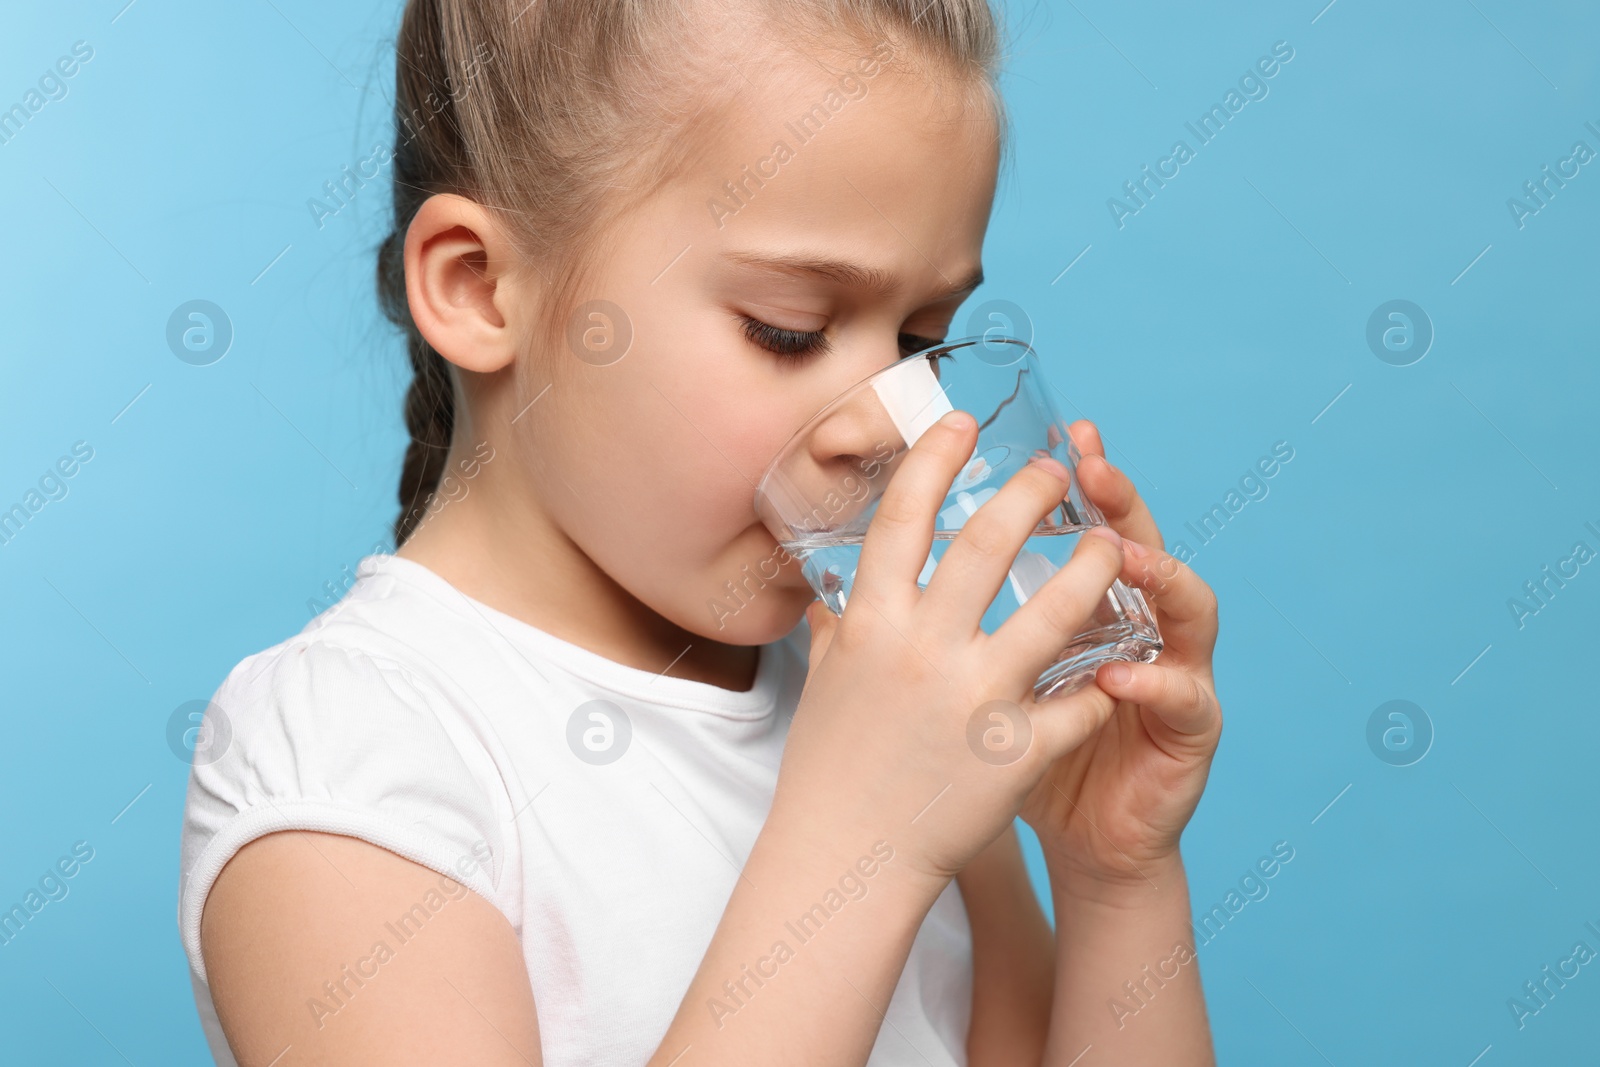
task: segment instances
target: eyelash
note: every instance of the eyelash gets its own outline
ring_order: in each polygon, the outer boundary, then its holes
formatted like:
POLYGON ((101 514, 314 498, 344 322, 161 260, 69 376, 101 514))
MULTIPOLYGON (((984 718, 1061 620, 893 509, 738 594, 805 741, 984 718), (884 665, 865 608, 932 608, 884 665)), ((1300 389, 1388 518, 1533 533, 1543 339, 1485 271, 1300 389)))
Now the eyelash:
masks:
MULTIPOLYGON (((802 332, 775 327, 748 316, 740 316, 746 337, 753 343, 778 356, 782 362, 798 363, 829 350, 829 343, 824 331, 802 332)), ((933 339, 901 332, 899 339, 901 346, 908 354, 942 343, 942 339, 933 339)))

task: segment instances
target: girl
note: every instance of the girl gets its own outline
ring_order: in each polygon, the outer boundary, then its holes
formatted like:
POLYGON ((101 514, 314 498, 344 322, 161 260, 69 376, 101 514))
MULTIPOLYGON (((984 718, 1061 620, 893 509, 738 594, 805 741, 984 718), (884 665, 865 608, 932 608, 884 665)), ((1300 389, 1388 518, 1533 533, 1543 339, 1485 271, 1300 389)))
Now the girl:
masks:
POLYGON ((1073 559, 992 636, 977 625, 1027 534, 1064 495, 1066 469, 1047 461, 1018 473, 968 521, 925 590, 917 588, 937 509, 977 437, 972 417, 954 411, 902 454, 866 539, 849 610, 831 616, 755 516, 751 488, 767 462, 815 410, 871 371, 938 340, 981 275, 979 257, 997 180, 1004 116, 994 86, 998 34, 985 0, 410 0, 398 35, 394 231, 378 252, 383 307, 406 330, 414 370, 395 554, 367 556, 347 596, 294 637, 242 661, 217 691, 207 721, 231 741, 194 768, 186 805, 180 923, 207 1038, 220 1064, 876 1065, 1212 1063, 1178 838, 1199 798, 1222 725, 1211 679, 1216 603, 1204 583, 1172 557, 1129 480, 1108 463, 1093 425, 1072 425, 1084 486, 1114 527, 1082 538, 1073 559), (1078 693, 1035 705, 1030 686, 1118 576, 1155 594, 1166 649, 1159 663, 1105 667, 1078 693), (1032 741, 1005 767, 973 757, 966 724, 994 701, 1012 702, 1032 741), (1053 935, 1030 889, 1013 825, 1019 813, 1038 832, 1058 927, 1053 935))

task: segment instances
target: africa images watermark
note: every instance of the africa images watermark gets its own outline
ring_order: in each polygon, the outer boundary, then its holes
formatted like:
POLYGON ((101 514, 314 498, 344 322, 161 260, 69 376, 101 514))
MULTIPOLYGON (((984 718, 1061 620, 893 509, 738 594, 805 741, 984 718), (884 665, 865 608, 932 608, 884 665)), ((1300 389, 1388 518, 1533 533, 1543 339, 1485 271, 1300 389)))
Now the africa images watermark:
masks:
MULTIPOLYGON (((873 479, 877 477, 883 465, 894 459, 896 452, 885 438, 874 444, 871 456, 860 463, 819 497, 809 501, 813 530, 831 530, 835 519, 854 504, 859 505, 871 492, 873 479)), ((738 584, 733 580, 725 581, 726 597, 722 599, 710 598, 706 603, 719 630, 755 598, 756 594, 777 577, 783 566, 796 558, 785 543, 780 542, 777 549, 756 564, 756 572, 752 576, 750 563, 743 564, 738 584)))
MULTIPOLYGON (((480 474, 483 467, 497 457, 494 448, 485 440, 476 445, 472 454, 457 461, 456 470, 447 469, 440 478, 438 485, 423 504, 412 508, 410 516, 414 522, 410 532, 413 536, 450 504, 464 499, 470 492, 470 482, 480 474)), ((307 598, 306 605, 308 616, 313 618, 324 613, 330 615, 344 602, 344 598, 359 578, 348 562, 342 566, 339 580, 324 580, 321 595, 307 598)), ((368 555, 386 553, 386 541, 374 541, 368 555)))
MULTIPOLYGON (((382 966, 394 959, 398 950, 419 935, 425 925, 449 903, 464 898, 469 891, 463 884, 445 875, 439 875, 436 888, 430 888, 421 899, 394 919, 382 924, 387 936, 375 941, 368 953, 349 964, 342 965, 337 976, 323 983, 321 994, 307 998, 306 1003, 318 1030, 352 1002, 356 995, 380 974, 382 966)), ((480 867, 487 868, 493 857, 486 842, 480 839, 471 846, 471 854, 461 856, 453 867, 464 880, 480 867)))
POLYGON ((0 911, 0 946, 8 946, 22 931, 49 903, 64 900, 70 891, 69 880, 76 876, 86 864, 95 857, 95 850, 89 842, 81 840, 74 843, 69 854, 64 854, 39 877, 36 888, 30 885, 20 901, 4 911, 0 911))
MULTIPOLYGON (((1215 103, 1194 122, 1185 122, 1185 127, 1194 137, 1199 148, 1207 145, 1223 131, 1234 115, 1240 113, 1249 102, 1264 100, 1270 92, 1268 81, 1295 57, 1294 48, 1281 39, 1273 44, 1270 55, 1263 55, 1238 78, 1238 89, 1230 88, 1219 103, 1215 103)), ((1142 165, 1140 178, 1124 182, 1123 189, 1128 201, 1112 197, 1105 202, 1111 218, 1118 230, 1124 229, 1128 218, 1141 212, 1167 182, 1179 176, 1182 166, 1196 158, 1197 148, 1191 148, 1187 140, 1179 139, 1172 146, 1168 155, 1158 159, 1153 170, 1149 164, 1142 165)))
MULTIPOLYGON (((1553 566, 1548 563, 1541 567, 1539 579, 1526 581, 1523 586, 1523 596, 1507 598, 1507 608, 1519 631, 1525 628, 1527 621, 1548 607, 1560 590, 1581 573, 1581 568, 1596 557, 1596 551, 1582 538, 1573 543, 1569 554, 1556 560, 1553 566)), ((1600 545, 1600 530, 1593 521, 1584 524, 1589 533, 1594 534, 1600 545)))
MULTIPOLYGON (((1526 228, 1526 220, 1538 214, 1570 180, 1579 176, 1582 167, 1595 158, 1598 152, 1582 139, 1574 141, 1566 156, 1557 160, 1554 171, 1548 163, 1541 166, 1541 176, 1523 183, 1522 198, 1514 196, 1507 199, 1506 206, 1518 230, 1526 228)), ((1594 121, 1585 121, 1584 126, 1600 142, 1600 129, 1594 121)))
MULTIPOLYGON (((340 175, 323 183, 323 195, 307 199, 307 208, 318 230, 325 228, 326 221, 342 212, 369 181, 375 180, 393 159, 393 149, 380 143, 374 146, 370 154, 356 163, 353 171, 349 163, 342 165, 340 175)), ((464 98, 470 94, 482 69, 495 59, 495 54, 487 42, 480 42, 472 58, 465 64, 460 86, 447 74, 444 97, 430 90, 423 102, 427 109, 413 108, 410 114, 400 119, 407 132, 400 142, 402 146, 409 143, 450 103, 464 98)))
POLYGON ((412 537, 449 504, 463 500, 470 492, 469 482, 478 476, 483 466, 493 461, 496 456, 495 448, 485 439, 476 445, 471 456, 460 459, 456 465, 460 473, 459 479, 455 472, 447 469, 441 477, 437 486, 422 505, 413 507, 408 517, 413 523, 412 537))
POLYGON ((821 99, 795 118, 784 122, 783 128, 796 144, 794 148, 782 137, 775 140, 768 154, 754 163, 742 165, 739 179, 723 182, 721 199, 708 199, 707 204, 712 220, 720 231, 727 220, 740 212, 769 181, 777 177, 782 167, 794 159, 798 148, 806 144, 819 133, 830 119, 842 111, 847 104, 865 98, 869 88, 866 79, 875 78, 893 56, 895 50, 888 41, 879 41, 868 55, 857 60, 853 67, 862 77, 848 72, 838 75, 836 88, 830 88, 821 99))
POLYGON ((1294 459, 1295 451, 1291 444, 1283 439, 1274 443, 1270 454, 1259 457, 1252 469, 1245 472, 1238 481, 1238 489, 1229 489, 1220 503, 1214 505, 1196 522, 1185 522, 1185 528, 1198 540, 1198 547, 1192 548, 1184 541, 1175 541, 1170 554, 1185 565, 1194 559, 1199 549, 1209 545, 1222 531, 1230 520, 1244 510, 1248 503, 1264 500, 1271 493, 1267 482, 1281 471, 1282 467, 1294 459))
POLYGON ((79 440, 72 445, 70 453, 61 455, 52 465, 48 466, 37 480, 37 488, 29 486, 18 503, 0 511, 0 546, 8 546, 48 503, 64 499, 70 491, 69 481, 96 455, 93 446, 85 440, 79 440))
POLYGON ((880 840, 871 845, 870 854, 859 857, 822 895, 821 899, 794 920, 785 921, 784 928, 797 944, 793 947, 783 937, 775 940, 768 952, 755 960, 754 965, 742 964, 739 977, 722 983, 723 997, 708 997, 707 1007, 718 1029, 753 1000, 755 994, 778 976, 781 966, 796 957, 797 949, 819 935, 826 924, 850 902, 862 900, 869 892, 868 881, 894 858, 894 850, 888 842, 880 840))
MULTIPOLYGON (((308 616, 313 618, 336 605, 355 584, 358 577, 349 562, 342 565, 338 583, 330 579, 323 582, 323 595, 308 598, 306 604, 308 616)), ((385 541, 375 541, 370 549, 368 555, 384 553, 388 547, 385 541)))
POLYGON ((1263 856, 1239 878, 1237 889, 1230 888, 1220 903, 1213 905, 1190 930, 1195 936, 1193 941, 1175 943, 1169 954, 1152 965, 1145 965, 1138 976, 1123 983, 1123 993, 1108 998, 1107 1007, 1119 1030, 1124 1028, 1128 1019, 1139 1014, 1154 1001, 1160 990, 1180 975, 1182 967, 1196 960, 1198 948, 1209 944, 1248 903, 1264 900, 1270 892, 1268 881, 1277 875, 1294 857, 1295 851, 1288 841, 1275 842, 1270 855, 1263 856))
POLYGON ((43 110, 47 104, 65 99, 70 90, 69 82, 95 55, 94 47, 84 40, 73 42, 70 55, 62 55, 37 78, 37 88, 29 87, 19 102, 0 110, 0 145, 9 144, 32 118, 43 110))
MULTIPOLYGON (((1507 1007, 1518 1030, 1524 1029, 1528 1019, 1541 1013, 1568 983, 1580 975, 1582 967, 1597 957, 1597 952, 1586 941, 1581 939, 1575 942, 1570 953, 1557 961, 1553 969, 1549 963, 1542 966, 1539 979, 1526 981, 1521 995, 1507 998, 1507 1007)), ((1593 921, 1586 921, 1584 925, 1589 932, 1600 939, 1600 927, 1593 921)))

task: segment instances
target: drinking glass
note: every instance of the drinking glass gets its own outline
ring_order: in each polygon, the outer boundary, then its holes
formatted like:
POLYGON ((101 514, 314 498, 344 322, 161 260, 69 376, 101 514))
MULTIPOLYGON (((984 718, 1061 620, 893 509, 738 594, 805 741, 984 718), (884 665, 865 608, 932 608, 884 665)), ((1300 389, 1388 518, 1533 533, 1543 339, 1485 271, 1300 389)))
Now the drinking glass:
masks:
MULTIPOLYGON (((991 634, 1065 563, 1083 532, 1106 519, 1082 492, 1075 468, 1081 457, 1051 399, 1038 354, 1021 339, 992 334, 951 340, 900 358, 837 396, 794 434, 762 475, 754 498, 758 516, 788 552, 800 561, 806 580, 831 611, 841 615, 850 597, 864 538, 883 492, 906 452, 926 429, 955 406, 970 413, 979 421, 978 440, 938 510, 930 553, 917 579, 924 589, 947 548, 971 515, 1033 456, 1052 456, 1071 472, 1070 484, 1061 501, 1028 537, 979 625, 991 634)), ((1099 603, 1082 631, 1068 640, 1055 660, 1037 678, 1033 692, 1037 701, 1070 693, 1089 681, 1100 664, 1113 660, 1150 662, 1163 648, 1154 615, 1142 593, 1118 579, 1099 603)))

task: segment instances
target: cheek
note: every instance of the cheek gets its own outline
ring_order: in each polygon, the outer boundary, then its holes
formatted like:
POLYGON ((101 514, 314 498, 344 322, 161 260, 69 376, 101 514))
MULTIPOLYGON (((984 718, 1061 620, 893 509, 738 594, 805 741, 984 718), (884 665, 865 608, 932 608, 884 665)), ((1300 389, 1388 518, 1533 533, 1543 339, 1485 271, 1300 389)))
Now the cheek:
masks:
MULTIPOLYGON (((713 572, 737 572, 745 562, 754 567, 773 555, 778 545, 757 516, 754 504, 755 489, 767 467, 804 419, 805 413, 789 410, 794 401, 781 395, 757 400, 754 386, 728 398, 725 394, 696 398, 694 425, 662 402, 671 419, 664 434, 670 433, 677 449, 676 461, 665 475, 666 484, 674 484, 681 490, 660 505, 676 514, 686 540, 678 542, 687 559, 715 560, 713 572)), ((764 573, 773 574, 777 565, 768 561, 764 573)), ((643 491, 662 491, 660 485, 643 491)))
POLYGON ((616 396, 614 410, 627 410, 626 426, 617 426, 636 465, 625 481, 635 493, 711 537, 729 538, 756 521, 753 502, 755 487, 769 464, 803 420, 806 413, 795 410, 794 389, 787 389, 747 352, 735 351, 662 362, 683 369, 670 372, 652 367, 640 374, 649 379, 641 390, 631 384, 625 396, 616 396))
POLYGON ((755 516, 753 483, 788 435, 748 406, 673 393, 669 402, 651 388, 628 420, 614 420, 605 443, 583 452, 587 483, 572 486, 589 498, 581 502, 557 484, 571 504, 567 529, 605 572, 649 606, 690 631, 738 645, 774 640, 793 629, 812 598, 798 567, 755 516))
POLYGON ((631 569, 641 564, 684 571, 707 565, 755 521, 754 484, 781 442, 757 405, 740 400, 742 383, 714 375, 706 366, 669 374, 670 359, 650 359, 647 352, 629 352, 627 362, 641 356, 626 372, 621 366, 569 375, 560 398, 529 443, 529 459, 544 472, 537 492, 558 504, 564 525, 583 536, 585 549, 631 569))
POLYGON ((524 440, 537 491, 557 513, 560 525, 607 574, 656 610, 688 628, 724 640, 770 639, 791 630, 811 598, 794 562, 783 563, 776 543, 754 511, 755 486, 767 465, 816 406, 810 396, 759 359, 714 311, 691 311, 694 301, 684 298, 650 305, 637 293, 629 304, 637 333, 623 359, 608 367, 568 364, 556 369, 552 391, 528 417, 541 416, 524 440), (708 610, 708 602, 725 595, 727 582, 746 582, 746 570, 766 576, 767 588, 731 617, 708 610), (659 339, 697 338, 693 345, 659 339))

